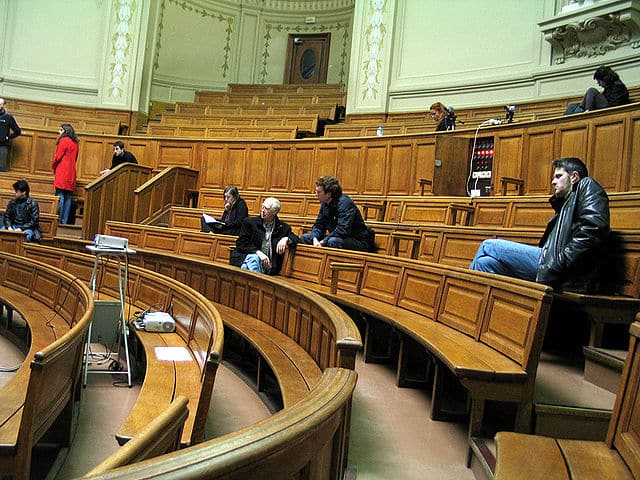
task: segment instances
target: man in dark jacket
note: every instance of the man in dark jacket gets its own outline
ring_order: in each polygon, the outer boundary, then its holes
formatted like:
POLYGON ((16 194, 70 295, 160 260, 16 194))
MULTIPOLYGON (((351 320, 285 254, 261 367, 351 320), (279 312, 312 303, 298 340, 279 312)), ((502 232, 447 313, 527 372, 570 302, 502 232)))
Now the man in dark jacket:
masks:
POLYGON ((320 210, 311 232, 301 236, 300 242, 306 244, 351 250, 370 251, 373 245, 373 232, 368 229, 360 212, 353 201, 346 195, 342 193, 342 188, 337 178, 330 176, 319 177, 316 183, 316 195, 321 204, 320 210))
POLYGON ((576 158, 564 158, 553 161, 554 173, 552 183, 556 192, 549 200, 556 213, 549 222, 538 247, 497 239, 484 240, 469 267, 474 270, 505 275, 550 285, 555 289, 586 293, 596 293, 600 286, 598 280, 599 268, 605 256, 609 230, 609 212, 608 197, 605 191, 593 178, 589 177, 587 169, 583 162, 576 158))
POLYGON ((8 113, 5 109, 5 100, 0 97, 0 171, 8 171, 8 154, 12 139, 20 135, 21 131, 13 116, 8 113))
POLYGON ((262 204, 260 216, 245 218, 242 223, 236 245, 230 256, 230 264, 244 269, 272 275, 276 275, 281 270, 284 253, 288 248, 295 247, 299 240, 297 236, 293 234, 289 225, 279 220, 277 215, 281 207, 279 200, 270 196, 262 204))
POLYGON ((113 145, 114 153, 112 158, 112 162, 110 168, 100 171, 100 175, 105 175, 118 166, 125 163, 138 164, 136 157, 130 152, 125 150, 125 144, 121 141, 116 141, 113 145))
POLYGON ((26 180, 18 180, 13 185, 15 193, 15 198, 9 201, 4 215, 3 224, 3 229, 25 232, 27 242, 38 241, 41 237, 41 232, 39 226, 39 208, 38 203, 29 196, 30 188, 26 180))

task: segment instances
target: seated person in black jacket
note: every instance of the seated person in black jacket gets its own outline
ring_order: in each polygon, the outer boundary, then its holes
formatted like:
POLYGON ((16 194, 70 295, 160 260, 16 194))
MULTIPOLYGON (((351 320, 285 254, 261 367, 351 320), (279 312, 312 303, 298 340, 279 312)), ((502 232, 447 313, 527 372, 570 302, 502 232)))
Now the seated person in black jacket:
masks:
POLYGON ((589 88, 586 92, 580 104, 571 104, 567 109, 566 114, 583 112, 622 105, 629 103, 629 93, 627 88, 616 73, 610 67, 604 66, 600 66, 595 72, 593 77, 603 89, 602 93, 593 87, 589 88))
POLYGON ((224 203, 224 211, 219 221, 208 223, 204 214, 201 218, 201 231, 232 235, 238 235, 243 220, 248 217, 248 208, 245 201, 241 198, 237 187, 233 185, 228 185, 223 192, 224 203))
POLYGON ((262 205, 260 216, 245 218, 242 223, 235 249, 230 254, 230 264, 244 269, 271 275, 276 275, 281 269, 285 250, 295 247, 299 240, 297 236, 293 234, 289 225, 279 220, 277 215, 281 207, 279 200, 271 197, 265 199, 262 205))
POLYGON ((4 215, 2 229, 25 232, 27 242, 38 241, 41 237, 41 233, 39 225, 39 208, 38 203, 29 196, 30 188, 26 180, 18 180, 13 185, 15 193, 15 198, 9 201, 4 215))
POLYGON ((125 150, 124 142, 120 141, 116 141, 113 145, 114 153, 112 158, 112 162, 110 168, 100 171, 100 175, 104 175, 121 164, 127 163, 138 164, 136 157, 130 152, 125 150))
POLYGON ((303 235, 300 239, 301 243, 317 246, 362 251, 371 251, 373 247, 373 232, 366 225, 360 212, 353 201, 346 195, 342 193, 342 188, 337 178, 332 176, 322 176, 316 182, 316 195, 321 204, 319 213, 316 219, 311 232, 303 235))
POLYGON ((592 178, 588 176, 587 168, 581 160, 572 157, 553 160, 554 175, 552 181, 556 193, 548 200, 556 213, 549 222, 538 246, 528 245, 501 239, 483 240, 469 269, 509 276, 550 285, 555 289, 584 293, 597 293, 600 288, 600 268, 606 256, 606 248, 609 236, 610 222, 608 196, 602 187, 592 178))

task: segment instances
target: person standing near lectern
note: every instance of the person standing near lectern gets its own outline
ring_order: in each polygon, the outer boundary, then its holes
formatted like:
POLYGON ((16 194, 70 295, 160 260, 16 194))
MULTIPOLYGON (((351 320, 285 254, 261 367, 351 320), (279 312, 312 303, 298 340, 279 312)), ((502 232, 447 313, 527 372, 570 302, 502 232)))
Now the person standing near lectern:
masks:
POLYGON ((6 101, 0 97, 0 172, 8 171, 8 154, 12 139, 20 135, 21 135, 21 130, 13 116, 8 113, 5 108, 6 101))

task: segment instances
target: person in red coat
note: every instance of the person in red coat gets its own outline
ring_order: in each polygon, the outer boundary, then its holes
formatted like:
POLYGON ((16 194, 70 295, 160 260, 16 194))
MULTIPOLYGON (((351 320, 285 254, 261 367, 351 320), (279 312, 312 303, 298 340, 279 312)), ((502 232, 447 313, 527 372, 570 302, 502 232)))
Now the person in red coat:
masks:
POLYGON ((62 124, 59 130, 59 136, 56 142, 56 152, 51 166, 54 173, 54 181, 55 193, 59 198, 59 207, 58 212, 60 224, 67 224, 71 207, 71 198, 76 185, 76 163, 78 152, 78 140, 73 127, 69 124, 62 124))

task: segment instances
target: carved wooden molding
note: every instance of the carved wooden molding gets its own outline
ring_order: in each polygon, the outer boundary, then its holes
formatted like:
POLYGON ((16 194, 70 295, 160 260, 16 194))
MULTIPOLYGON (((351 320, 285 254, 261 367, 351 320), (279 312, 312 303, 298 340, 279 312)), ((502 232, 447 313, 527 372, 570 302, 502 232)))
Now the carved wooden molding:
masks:
POLYGON ((565 13, 539 23, 544 37, 553 47, 553 59, 556 64, 563 64, 568 57, 591 57, 605 55, 609 52, 624 47, 629 46, 634 49, 640 47, 640 0, 618 0, 609 2, 601 2, 589 8, 584 8, 565 13))

